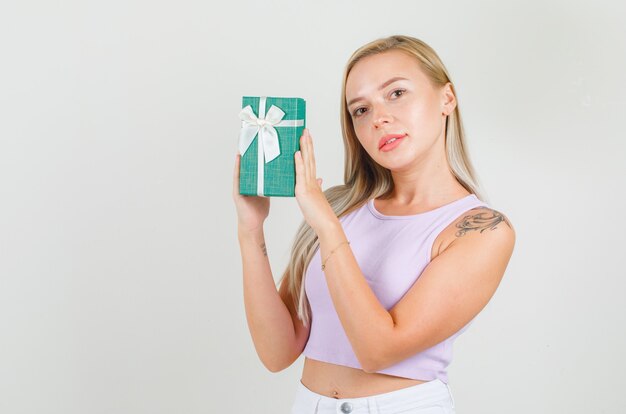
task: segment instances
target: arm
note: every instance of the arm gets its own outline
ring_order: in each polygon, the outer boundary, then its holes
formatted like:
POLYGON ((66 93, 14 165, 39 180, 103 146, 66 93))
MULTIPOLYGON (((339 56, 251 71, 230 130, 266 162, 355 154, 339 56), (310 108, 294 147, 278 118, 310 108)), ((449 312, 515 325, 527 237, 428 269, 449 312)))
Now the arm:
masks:
POLYGON ((277 291, 270 267, 265 244, 263 228, 250 232, 239 229, 238 235, 242 258, 243 274, 243 290, 246 316, 250 333, 252 337, 257 354, 266 368, 272 372, 277 372, 290 365, 300 353, 296 355, 296 338, 291 312, 277 291))
MULTIPOLYGON (((473 232, 458 238, 441 254, 427 266, 416 283, 390 311, 386 311, 378 301, 362 274, 351 250, 345 245, 336 250, 326 263, 325 275, 336 310, 357 357, 366 372, 376 372, 403 360, 444 340, 459 330, 478 314, 490 300, 501 280, 513 250, 515 235, 510 223, 489 229, 490 223, 485 223, 483 214, 490 209, 479 209, 473 217, 481 220, 483 228, 473 228, 487 231, 473 232)), ((329 225, 319 235, 323 262, 332 249, 346 238, 340 226, 329 225)))
POLYGON ((425 268, 418 280, 390 311, 391 315, 395 322, 394 332, 379 353, 374 367, 379 370, 395 364, 410 356, 423 351, 443 341, 457 332, 479 314, 493 296, 503 277, 514 248, 515 233, 509 221, 497 211, 487 208, 479 208, 457 222, 457 227, 471 232, 459 236, 438 256, 425 268), (502 221, 501 226, 494 225, 502 221))
POLYGON ((317 232, 320 245, 321 262, 325 264, 324 272, 331 298, 341 323, 361 366, 365 372, 374 372, 374 368, 377 363, 379 350, 385 345, 394 328, 394 322, 390 314, 380 303, 368 284, 362 273, 349 245, 341 243, 347 240, 339 219, 331 221, 317 232), (333 249, 333 255, 328 256, 333 249))

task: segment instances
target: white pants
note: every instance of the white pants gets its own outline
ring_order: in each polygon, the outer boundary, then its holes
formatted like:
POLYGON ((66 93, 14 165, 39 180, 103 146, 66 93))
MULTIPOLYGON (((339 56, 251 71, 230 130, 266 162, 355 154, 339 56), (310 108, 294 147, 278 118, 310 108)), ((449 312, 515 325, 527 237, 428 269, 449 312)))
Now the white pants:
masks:
POLYGON ((301 381, 299 382, 291 414, 420 414, 455 414, 454 401, 449 385, 438 379, 424 383, 390 392, 365 397, 336 399, 315 393, 304 386, 301 381))

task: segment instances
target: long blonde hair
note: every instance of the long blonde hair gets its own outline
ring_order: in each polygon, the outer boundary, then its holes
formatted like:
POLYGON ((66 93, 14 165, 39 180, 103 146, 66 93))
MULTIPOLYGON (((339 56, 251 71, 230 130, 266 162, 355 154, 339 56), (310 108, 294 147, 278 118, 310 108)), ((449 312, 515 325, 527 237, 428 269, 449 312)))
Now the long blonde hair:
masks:
MULTIPOLYGON (((456 92, 446 68, 434 50, 421 40, 409 36, 396 35, 378 39, 363 46, 354 52, 348 61, 344 71, 340 101, 342 133, 345 153, 344 185, 334 186, 323 192, 337 217, 341 217, 360 207, 369 199, 388 196, 394 188, 392 176, 389 170, 380 166, 371 158, 358 141, 346 103, 345 91, 347 78, 351 70, 357 62, 365 57, 391 50, 400 50, 414 57, 433 85, 442 87, 450 81, 455 97, 456 92)), ((299 318, 306 327, 310 322, 310 307, 305 291, 304 272, 320 244, 317 236, 310 226, 303 220, 296 233, 288 266, 281 278, 279 284, 285 280, 299 318)), ((447 160, 452 172, 460 184, 470 192, 486 202, 467 153, 458 101, 454 111, 446 117, 445 142, 447 160)))

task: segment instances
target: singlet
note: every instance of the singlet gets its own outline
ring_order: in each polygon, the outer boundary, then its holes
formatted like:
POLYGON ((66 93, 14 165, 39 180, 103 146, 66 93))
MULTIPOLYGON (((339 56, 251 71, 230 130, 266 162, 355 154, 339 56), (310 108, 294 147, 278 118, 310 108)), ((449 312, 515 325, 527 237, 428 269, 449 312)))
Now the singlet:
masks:
MULTIPOLYGON (((340 221, 354 255, 365 279, 381 304, 389 311, 414 284, 430 261, 432 246, 439 233, 470 209, 489 205, 471 194, 428 212, 403 216, 387 216, 377 211, 371 198, 359 208, 341 217, 340 221)), ((312 313, 310 334, 303 353, 306 357, 334 364, 362 369, 336 312, 321 265, 319 246, 305 271, 305 289, 312 313)), ((448 384, 447 368, 452 358, 452 345, 456 338, 470 326, 472 320, 457 332, 436 345, 377 372, 390 375, 420 380, 438 379, 448 384)))

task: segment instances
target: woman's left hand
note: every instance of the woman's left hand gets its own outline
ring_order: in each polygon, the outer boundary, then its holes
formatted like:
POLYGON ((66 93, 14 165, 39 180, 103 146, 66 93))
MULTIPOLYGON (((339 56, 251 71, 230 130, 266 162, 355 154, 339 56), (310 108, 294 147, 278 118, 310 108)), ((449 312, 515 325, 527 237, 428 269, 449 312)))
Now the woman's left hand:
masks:
POLYGON ((321 189, 322 178, 316 178, 316 170, 312 139, 309 133, 308 129, 304 129, 303 134, 300 140, 300 150, 294 154, 296 174, 295 196, 306 221, 313 229, 317 234, 326 226, 338 220, 321 189))

